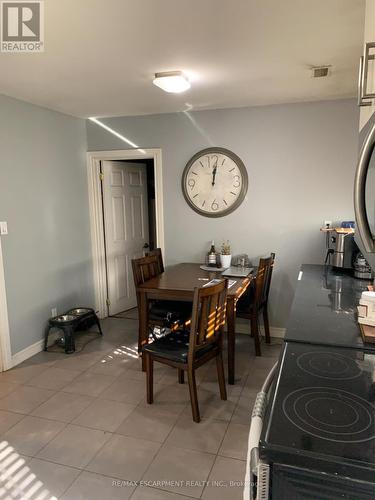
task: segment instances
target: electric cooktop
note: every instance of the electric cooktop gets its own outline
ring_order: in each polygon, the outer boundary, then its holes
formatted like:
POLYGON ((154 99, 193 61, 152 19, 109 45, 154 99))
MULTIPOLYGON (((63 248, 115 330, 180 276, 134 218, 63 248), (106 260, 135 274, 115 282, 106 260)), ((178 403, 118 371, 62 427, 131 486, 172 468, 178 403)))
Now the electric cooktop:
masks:
POLYGON ((293 342, 286 342, 280 364, 278 376, 267 410, 266 420, 261 439, 261 457, 267 461, 300 466, 352 477, 373 482, 375 481, 375 354, 353 349, 302 344, 293 342))

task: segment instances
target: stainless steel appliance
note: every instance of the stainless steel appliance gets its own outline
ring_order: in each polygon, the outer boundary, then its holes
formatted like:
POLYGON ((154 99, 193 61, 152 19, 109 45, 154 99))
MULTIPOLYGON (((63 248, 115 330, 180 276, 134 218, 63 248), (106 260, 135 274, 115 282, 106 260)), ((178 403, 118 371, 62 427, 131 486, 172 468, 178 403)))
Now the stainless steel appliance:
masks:
POLYGON ((354 188, 354 204, 356 223, 356 234, 355 239, 363 255, 369 264, 372 270, 375 271, 375 154, 374 150, 375 146, 375 113, 360 133, 360 142, 362 146, 360 153, 355 177, 354 188))
POLYGON ((345 269, 352 269, 355 255, 358 251, 358 248, 354 240, 354 232, 345 232, 345 230, 335 230, 330 234, 330 239, 332 246, 332 266, 345 269))
POLYGON ((373 500, 375 496, 375 344, 364 344, 359 333, 355 312, 361 292, 371 281, 357 280, 349 274, 325 267, 314 265, 304 265, 298 276, 298 284, 287 328, 284 347, 277 368, 271 371, 255 403, 250 433, 246 485, 244 500, 266 500, 270 498, 280 500, 373 500))
POLYGON ((354 266, 354 277, 356 278, 369 280, 369 279, 373 278, 373 273, 371 268, 366 260, 362 254, 362 253, 358 252, 354 261, 353 268, 354 266))
POLYGON ((260 391, 257 395, 253 409, 249 436, 248 443, 248 449, 244 493, 244 500, 252 500, 264 498, 268 498, 269 486, 269 466, 265 463, 261 462, 259 458, 259 443, 262 430, 265 413, 268 402, 270 389, 274 381, 278 365, 276 363, 269 373, 260 391), (262 475, 262 480, 258 480, 262 475))
POLYGON ((375 364, 375 354, 353 349, 290 342, 286 342, 278 368, 272 370, 258 398, 254 408, 249 441, 250 447, 247 476, 249 486, 244 495, 246 499, 266 500, 270 498, 281 500, 331 499, 371 500, 375 499, 375 390, 374 386, 375 364))

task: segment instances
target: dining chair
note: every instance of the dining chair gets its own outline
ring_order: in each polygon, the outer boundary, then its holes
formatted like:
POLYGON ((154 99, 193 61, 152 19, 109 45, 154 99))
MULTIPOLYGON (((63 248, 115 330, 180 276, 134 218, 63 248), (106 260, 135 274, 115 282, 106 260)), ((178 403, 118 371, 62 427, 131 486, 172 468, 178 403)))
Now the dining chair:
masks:
POLYGON ((164 272, 164 265, 163 261, 162 252, 161 248, 155 248, 155 249, 150 251, 146 253, 146 256, 151 256, 156 255, 158 258, 159 262, 159 266, 160 272, 164 272))
POLYGON ((260 338, 259 331, 259 316, 262 312, 264 325, 266 343, 270 343, 270 334, 268 312, 268 300, 272 275, 275 259, 275 253, 271 253, 269 258, 261 258, 259 262, 254 285, 249 287, 248 291, 238 300, 236 308, 236 317, 250 319, 251 334, 254 338, 256 356, 261 356, 260 338))
MULTIPOLYGON (((149 326, 153 334, 155 326, 162 329, 169 328, 173 329, 182 324, 190 318, 191 310, 191 304, 179 301, 165 300, 156 300, 151 302, 150 300, 148 314, 149 326)), ((160 255, 150 255, 132 260, 133 276, 136 290, 138 286, 162 273, 160 263, 161 252, 160 255)), ((139 292, 136 291, 136 295, 138 307, 140 310, 140 301, 139 292)))
POLYGON ((143 354, 146 358, 147 396, 147 403, 153 404, 153 365, 154 361, 174 367, 178 369, 180 383, 184 383, 184 372, 187 372, 193 420, 199 422, 200 416, 197 393, 195 370, 215 357, 216 362, 221 400, 227 400, 222 352, 223 348, 223 336, 226 313, 227 279, 215 285, 195 288, 190 327, 190 331, 178 330, 143 347, 143 354))

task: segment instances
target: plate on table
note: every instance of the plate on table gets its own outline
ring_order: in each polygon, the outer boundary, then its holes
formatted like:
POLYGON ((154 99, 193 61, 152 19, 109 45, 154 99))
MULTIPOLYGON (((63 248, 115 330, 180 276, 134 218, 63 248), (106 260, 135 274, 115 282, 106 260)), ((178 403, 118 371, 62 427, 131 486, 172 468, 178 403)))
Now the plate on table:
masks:
POLYGON ((200 269, 211 272, 221 272, 225 270, 227 268, 221 267, 212 267, 204 265, 200 265, 200 269))

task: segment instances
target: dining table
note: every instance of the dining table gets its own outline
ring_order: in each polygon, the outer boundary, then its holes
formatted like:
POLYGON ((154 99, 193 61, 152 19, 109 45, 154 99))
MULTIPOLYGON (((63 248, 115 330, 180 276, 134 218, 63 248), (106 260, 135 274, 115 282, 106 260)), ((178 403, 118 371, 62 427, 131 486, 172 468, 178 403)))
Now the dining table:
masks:
MULTIPOLYGON (((176 265, 168 266, 162 273, 138 286, 136 291, 139 295, 139 328, 138 351, 140 355, 144 345, 149 342, 148 325, 148 305, 150 300, 163 300, 186 301, 193 302, 194 288, 203 286, 211 280, 217 278, 221 278, 221 272, 209 271, 202 269, 200 265, 196 263, 181 263, 176 265)), ((246 277, 227 277, 232 282, 227 293, 227 318, 226 316, 227 330, 228 366, 228 383, 232 385, 235 383, 235 347, 236 303, 250 285, 255 276, 251 271, 246 277)))

